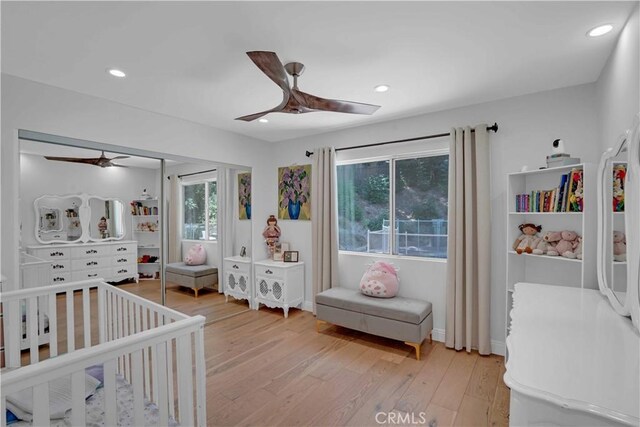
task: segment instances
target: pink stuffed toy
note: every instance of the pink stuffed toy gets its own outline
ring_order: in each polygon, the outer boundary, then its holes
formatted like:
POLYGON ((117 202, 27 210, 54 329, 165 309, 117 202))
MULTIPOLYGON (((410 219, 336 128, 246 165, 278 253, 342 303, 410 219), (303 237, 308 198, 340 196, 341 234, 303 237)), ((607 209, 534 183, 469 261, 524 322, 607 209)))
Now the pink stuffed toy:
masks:
POLYGON ((556 248, 558 242, 562 240, 562 233, 557 231, 547 231, 543 237, 543 239, 547 244, 546 255, 553 256, 558 256, 559 254, 556 248))
MULTIPOLYGON (((557 244, 555 249, 558 254, 564 257, 572 259, 576 259, 576 255, 575 250, 579 246, 580 242, 579 237, 576 232, 570 231, 561 231, 562 238, 557 244)), ((581 244, 580 249, 581 251, 581 244)))
POLYGON ((360 284, 360 289, 363 294, 374 297, 387 298, 395 297, 398 291, 399 285, 399 280, 395 269, 391 264, 381 261, 376 261, 367 269, 362 278, 360 284))
POLYGON ((626 255, 626 238, 625 234, 619 231, 613 231, 613 247, 614 261, 622 262, 627 260, 626 255))
POLYGON ((199 244, 196 244, 191 247, 184 258, 184 264, 194 266, 204 264, 206 261, 206 252, 203 246, 199 244))

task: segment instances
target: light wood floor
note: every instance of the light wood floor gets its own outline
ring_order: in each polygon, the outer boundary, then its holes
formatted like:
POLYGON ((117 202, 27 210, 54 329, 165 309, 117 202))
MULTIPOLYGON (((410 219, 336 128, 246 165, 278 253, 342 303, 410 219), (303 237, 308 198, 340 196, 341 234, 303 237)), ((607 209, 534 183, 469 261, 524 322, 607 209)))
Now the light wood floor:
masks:
MULTIPOLYGON (((442 343, 423 344, 423 359, 416 362, 412 349, 402 343, 333 326, 326 327, 317 334, 315 330, 315 318, 311 313, 292 310, 287 320, 283 318, 282 311, 262 308, 209 325, 205 329, 205 353, 207 369, 207 412, 209 425, 274 426, 322 425, 376 426, 375 413, 414 414, 415 425, 424 418, 423 425, 434 426, 458 425, 463 426, 508 425, 509 390, 503 383, 503 358, 498 356, 487 357, 446 349, 442 343)), ((381 414, 378 420, 386 420, 381 414)))

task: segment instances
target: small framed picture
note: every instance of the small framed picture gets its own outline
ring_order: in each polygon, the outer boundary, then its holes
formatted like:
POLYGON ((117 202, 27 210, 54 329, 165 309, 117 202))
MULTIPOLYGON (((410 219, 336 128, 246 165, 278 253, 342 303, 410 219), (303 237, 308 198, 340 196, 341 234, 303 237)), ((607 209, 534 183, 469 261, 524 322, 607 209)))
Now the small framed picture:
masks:
POLYGON ((283 254, 287 251, 289 250, 289 244, 286 242, 276 242, 274 246, 273 260, 276 261, 283 261, 283 254))
POLYGON ((299 260, 299 252, 297 251, 285 251, 284 254, 284 262, 298 262, 299 260))

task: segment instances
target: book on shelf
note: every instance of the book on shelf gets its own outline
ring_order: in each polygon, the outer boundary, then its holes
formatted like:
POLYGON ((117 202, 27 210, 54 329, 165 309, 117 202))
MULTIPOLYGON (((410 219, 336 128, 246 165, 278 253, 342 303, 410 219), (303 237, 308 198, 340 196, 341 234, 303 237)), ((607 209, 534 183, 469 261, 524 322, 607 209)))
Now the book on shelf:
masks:
POLYGON ((130 205, 131 205, 131 214, 134 216, 138 216, 147 215, 145 216, 154 215, 158 215, 158 206, 151 207, 153 206, 144 206, 141 202, 137 201, 132 201, 130 205))
POLYGON ((561 175, 558 187, 546 190, 533 190, 528 193, 517 194, 515 202, 516 212, 546 213, 569 212, 583 212, 583 170, 580 168, 574 168, 568 173, 561 175))
POLYGON ((622 164, 616 164, 613 169, 613 197, 612 195, 613 212, 624 212, 624 205, 625 201, 624 186, 626 174, 626 165, 622 164))

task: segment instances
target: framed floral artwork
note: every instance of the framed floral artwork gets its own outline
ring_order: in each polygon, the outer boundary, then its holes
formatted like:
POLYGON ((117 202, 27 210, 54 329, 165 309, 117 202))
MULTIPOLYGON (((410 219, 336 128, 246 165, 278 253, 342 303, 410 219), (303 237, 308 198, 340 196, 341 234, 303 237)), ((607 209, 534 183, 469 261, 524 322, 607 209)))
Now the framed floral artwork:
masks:
POLYGON ((278 218, 286 220, 311 220, 311 164, 278 168, 278 193, 279 195, 278 218))
POLYGON ((251 173, 239 173, 238 176, 238 184, 239 220, 251 220, 251 173))

